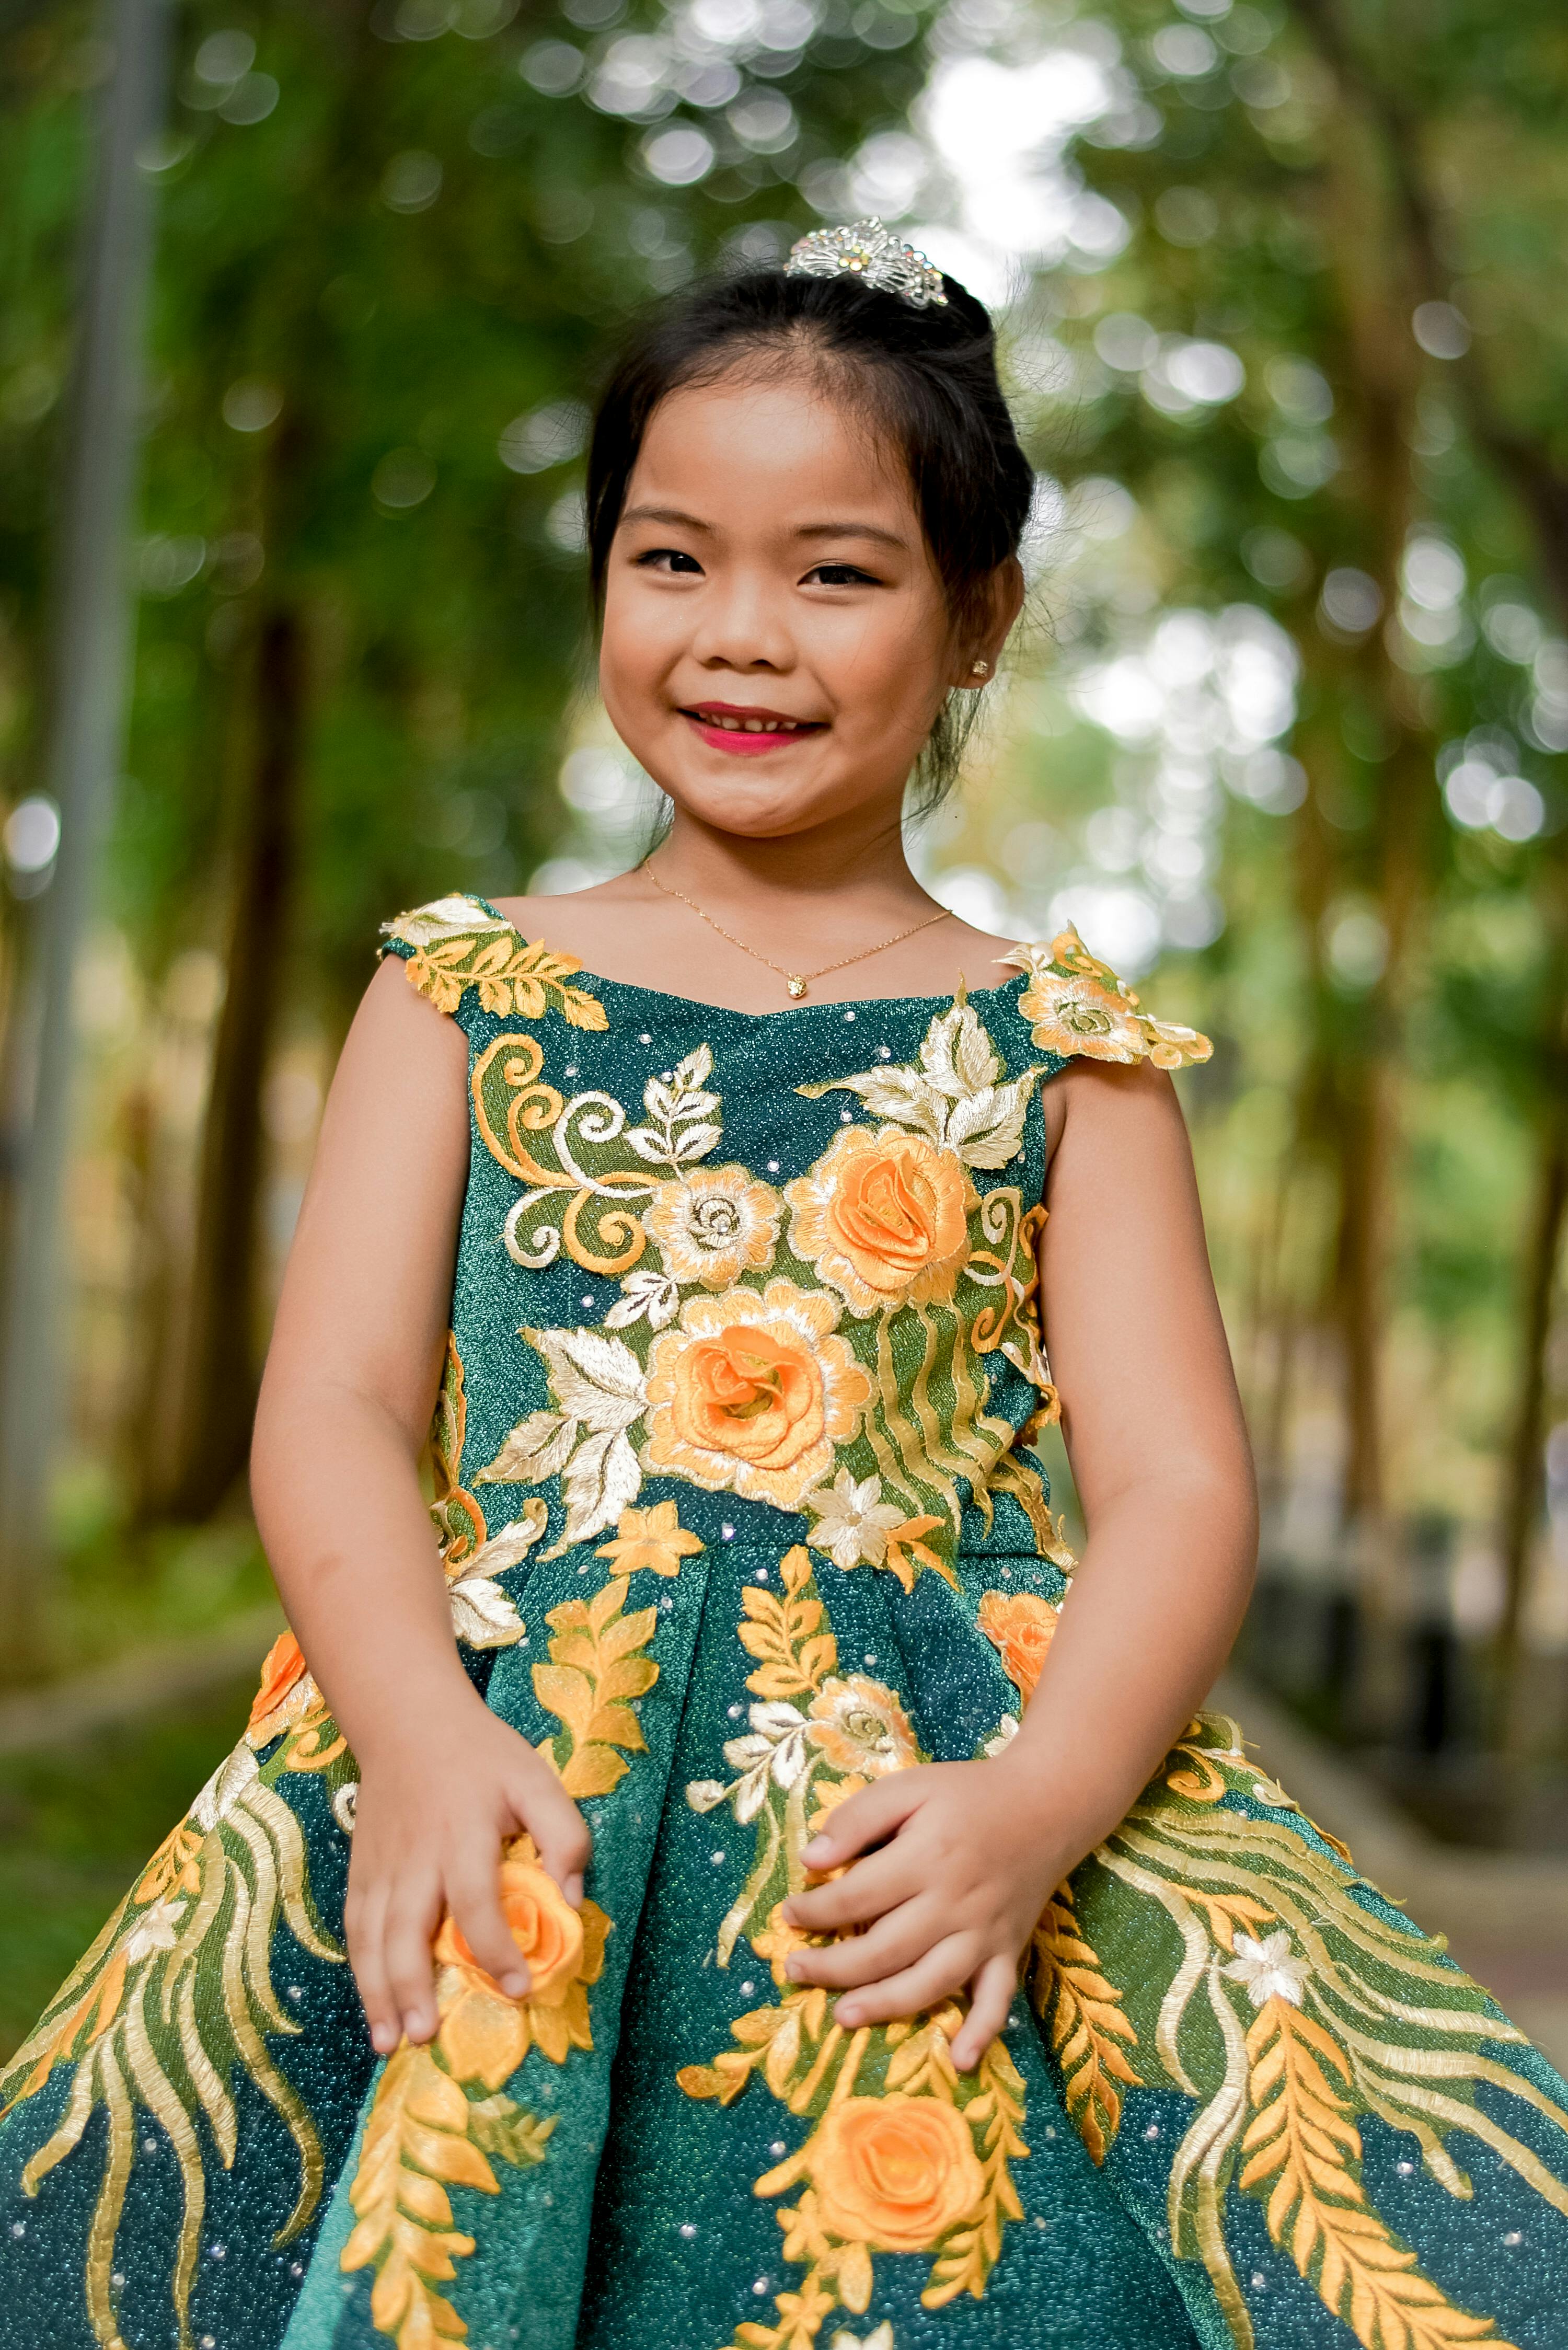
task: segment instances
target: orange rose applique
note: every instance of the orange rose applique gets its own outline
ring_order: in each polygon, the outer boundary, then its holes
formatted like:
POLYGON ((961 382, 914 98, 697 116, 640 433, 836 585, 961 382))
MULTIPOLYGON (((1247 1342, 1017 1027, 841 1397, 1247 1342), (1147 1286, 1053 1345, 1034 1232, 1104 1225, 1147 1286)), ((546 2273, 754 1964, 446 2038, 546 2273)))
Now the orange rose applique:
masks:
POLYGON ((842 2240, 888 2251, 930 2251, 950 2230, 974 2211, 983 2197, 985 2182, 968 2124, 955 2107, 939 2097, 916 2097, 896 2093, 881 2097, 850 2096, 826 2115, 810 2147, 810 2169, 822 2226, 842 2240))
POLYGON ((478 2078, 491 2092, 500 2088, 534 2044, 556 2064, 564 2063, 569 2047, 592 2048, 587 1987, 599 1978, 610 1919, 589 1899, 575 1911, 538 1860, 531 1840, 522 1836, 509 1846, 501 1863, 500 1904, 530 1974, 530 1990, 520 2001, 508 1998, 475 1959, 461 1929, 449 1915, 443 1921, 435 1941, 440 2050, 454 2079, 478 2078))
POLYGON ((978 1199, 970 1177, 957 1152, 896 1127, 851 1127, 844 1128, 811 1171, 788 1184, 784 1194, 792 1210, 791 1245, 860 1317, 909 1304, 950 1298, 968 1250, 968 1218, 978 1199))
POLYGON ((831 1465, 836 1446, 853 1437, 871 1391, 871 1379, 834 1330, 839 1309, 831 1297, 775 1279, 762 1295, 744 1289, 687 1300, 678 1326, 658 1336, 649 1353, 644 1470, 681 1476, 710 1490, 730 1490, 794 1510, 831 1465))
POLYGON ((263 1663, 259 1688, 248 1720, 245 1735, 251 1745, 258 1749, 292 1726, 321 1700, 295 1634, 286 1629, 274 1643, 263 1663))
POLYGON ((976 1617, 980 1628, 997 1648, 1007 1674, 1019 1690, 1025 1704, 1033 1693, 1056 1626, 1059 1608, 1033 1592, 1005 1593, 989 1589, 981 1597, 976 1617))

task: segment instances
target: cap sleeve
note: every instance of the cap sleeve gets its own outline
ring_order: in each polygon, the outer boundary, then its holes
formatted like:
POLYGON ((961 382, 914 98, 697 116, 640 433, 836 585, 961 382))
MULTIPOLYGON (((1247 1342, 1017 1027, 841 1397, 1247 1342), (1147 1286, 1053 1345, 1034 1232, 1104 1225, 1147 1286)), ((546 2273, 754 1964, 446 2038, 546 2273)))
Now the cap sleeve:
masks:
POLYGON ((576 959, 549 951, 542 941, 528 942, 485 899, 452 893, 383 923, 379 957, 394 954, 403 961, 410 983, 439 1011, 461 1019, 468 1005, 497 1017, 537 1018, 553 1009, 579 1028, 602 1030, 607 1025, 604 1006, 590 992, 566 983, 581 967, 576 959))
POLYGON ((1049 943, 1021 943, 1001 961, 1029 972, 1029 983, 1018 998, 1019 1014, 1029 1023, 1034 1045, 1064 1061, 1079 1056, 1126 1064, 1146 1060, 1166 1070, 1208 1061, 1213 1050, 1210 1040, 1190 1027, 1158 1021, 1142 1010, 1138 998, 1107 965, 1091 954, 1070 924, 1049 943))

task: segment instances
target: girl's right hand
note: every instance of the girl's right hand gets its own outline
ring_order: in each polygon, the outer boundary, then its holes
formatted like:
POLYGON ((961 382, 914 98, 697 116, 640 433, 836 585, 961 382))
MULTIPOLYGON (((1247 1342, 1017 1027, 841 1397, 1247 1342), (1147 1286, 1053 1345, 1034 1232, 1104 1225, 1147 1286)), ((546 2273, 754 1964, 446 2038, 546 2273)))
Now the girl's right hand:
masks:
POLYGON ((580 1905, 592 1837, 578 1810, 538 1751, 473 1696, 423 1721, 419 1737, 361 1757, 345 1919, 350 1960, 377 2053, 389 2054, 404 2035, 411 2043, 429 2042, 438 2027, 431 1944, 449 1910, 479 1963, 511 1999, 526 1995, 530 1977, 500 1904, 500 1861, 504 1841, 524 1831, 533 1838, 544 1866, 574 1908, 580 1905))

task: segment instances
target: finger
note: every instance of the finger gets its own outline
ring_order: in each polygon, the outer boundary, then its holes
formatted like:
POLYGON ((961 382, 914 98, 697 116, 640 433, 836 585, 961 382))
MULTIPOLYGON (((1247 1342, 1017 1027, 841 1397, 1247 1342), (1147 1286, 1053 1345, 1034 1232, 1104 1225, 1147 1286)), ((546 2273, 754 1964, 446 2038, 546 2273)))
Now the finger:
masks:
POLYGON ((843 1989, 879 1981, 917 1963, 936 1942, 944 1939, 943 1918, 931 1902, 905 1902, 863 1935, 851 1936, 827 1946, 793 1950, 786 1960, 786 1976, 794 1981, 843 1989))
POLYGON ((950 1936, 929 1949, 923 1959, 897 1974, 844 1993, 836 2005, 835 2020, 848 2028, 909 2016, 939 2003, 965 1984, 975 1967, 975 1950, 971 1937, 950 1936))
POLYGON ((448 1904, 453 1918, 478 1963, 509 1999, 524 1998, 530 1986, 529 1973, 499 1900, 499 1856, 492 1853, 486 1866, 478 1870, 453 1871, 448 1881, 448 1904))
POLYGON ((961 2072, 972 2071, 1006 2022, 1017 1985, 1017 1962, 999 1953, 984 1962, 973 1978, 970 2012, 950 2047, 954 2064, 961 2072))
POLYGON ((401 2036, 401 2016, 387 1974, 383 1941, 385 1898, 372 1894, 346 1910, 345 1931, 351 1964, 375 2050, 379 2054, 390 2054, 401 2036))
POLYGON ((427 1882, 400 1886, 389 1907, 385 1936, 387 1971, 407 2039, 417 2043, 432 2038, 438 2025, 431 1947, 441 1913, 440 1887, 433 1878, 427 1882))
POLYGON ((897 1842, 860 1860, 832 1882, 792 1895, 782 1907, 784 1921, 815 1933, 869 1922, 925 1888, 920 1877, 897 1842))
POLYGON ((801 1857, 808 1869, 816 1872, 843 1865, 862 1851, 893 1835, 924 1800, 927 1783, 924 1773, 917 1767, 890 1773, 835 1808, 824 1827, 804 1847, 801 1857))
POLYGON ((519 1825, 532 1835, 542 1865, 554 1878, 573 1908, 579 1906, 584 1895, 584 1877, 592 1854, 592 1837, 578 1808, 550 1772, 517 1781, 510 1795, 519 1825))

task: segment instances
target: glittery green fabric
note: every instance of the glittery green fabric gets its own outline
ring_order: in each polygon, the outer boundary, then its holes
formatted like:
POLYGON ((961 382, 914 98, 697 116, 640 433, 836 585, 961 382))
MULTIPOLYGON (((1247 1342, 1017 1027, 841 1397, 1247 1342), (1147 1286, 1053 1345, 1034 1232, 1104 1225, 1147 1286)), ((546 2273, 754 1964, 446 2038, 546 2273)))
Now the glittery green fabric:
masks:
POLYGON ((447 899, 389 925, 389 949, 469 1040, 473 1141, 444 1380, 433 1433, 434 1515, 462 1655, 492 1709, 545 1749, 593 1829, 587 1901, 570 1913, 523 1839, 503 1857, 503 1900, 533 1975, 525 2002, 503 2000, 449 1926, 437 1945, 440 2032, 431 2048, 374 2060, 340 1941, 356 1766, 291 1642, 270 1657, 248 1734, 175 1829, 4 2075, 0 2143, 0 2343, 8 2350, 369 2350, 467 2342, 476 2350, 1018 2350, 1568 2345, 1568 2089, 1496 2008, 1247 1762, 1234 1723, 1203 1716, 1041 1919, 1007 2031, 974 2076, 951 2070, 952 2009, 855 2033, 784 1973, 784 1900, 815 1820, 883 1771, 994 1753, 1017 1727, 1072 1574, 1027 1434, 1052 1399, 1035 1313, 1032 1254, 1044 1175, 1041 1090, 1069 1055, 1200 1059, 1203 1041, 1151 1020, 1069 931, 970 998, 813 1005, 753 1017, 593 978, 519 937, 481 899, 447 899))

